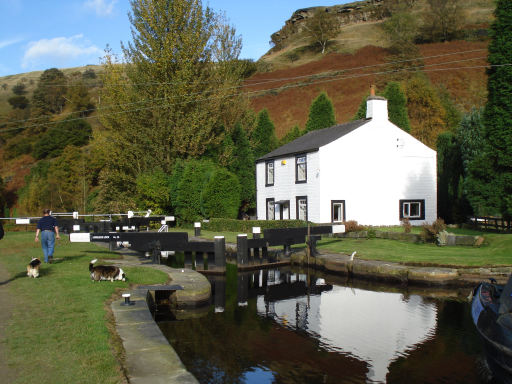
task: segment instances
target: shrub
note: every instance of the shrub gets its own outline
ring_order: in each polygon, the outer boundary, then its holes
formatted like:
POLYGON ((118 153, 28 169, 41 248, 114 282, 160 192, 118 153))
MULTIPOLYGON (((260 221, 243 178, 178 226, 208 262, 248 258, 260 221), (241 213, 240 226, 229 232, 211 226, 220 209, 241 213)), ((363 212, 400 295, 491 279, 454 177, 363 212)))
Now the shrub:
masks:
POLYGON ((437 241, 438 236, 441 232, 445 231, 446 227, 444 220, 439 218, 431 224, 425 223, 422 227, 422 231, 421 236, 424 242, 429 243, 433 243, 437 241))
POLYGON ((217 232, 229 232, 252 233, 252 227, 260 227, 261 229, 278 228, 290 228, 305 227, 307 226, 307 222, 299 220, 240 220, 220 218, 211 218, 208 223, 204 223, 203 228, 206 230, 217 232))
POLYGON ((412 226, 408 218, 404 218, 402 221, 402 225, 404 229, 404 233, 410 233, 411 231, 412 226))
POLYGON ((202 206, 206 217, 233 218, 237 217, 240 204, 241 188, 240 183, 236 175, 222 168, 216 170, 211 176, 202 193, 202 206))
POLYGON ((345 232, 356 232, 365 230, 365 227, 358 224, 358 222, 354 220, 350 220, 352 221, 347 221, 343 223, 345 226, 345 232))

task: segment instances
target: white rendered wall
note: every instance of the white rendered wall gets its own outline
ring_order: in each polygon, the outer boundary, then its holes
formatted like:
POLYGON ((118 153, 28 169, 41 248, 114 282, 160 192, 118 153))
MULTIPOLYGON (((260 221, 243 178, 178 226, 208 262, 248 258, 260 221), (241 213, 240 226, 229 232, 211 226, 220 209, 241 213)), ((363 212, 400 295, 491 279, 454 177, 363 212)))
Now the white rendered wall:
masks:
POLYGON ((320 172, 322 181, 320 191, 320 222, 331 222, 331 200, 345 200, 346 220, 356 220, 359 224, 374 225, 400 225, 399 210, 399 199, 411 199, 425 200, 425 219, 410 221, 414 225, 420 225, 425 222, 432 222, 437 218, 436 153, 408 134, 385 119, 374 119, 352 132, 320 149, 320 172))
MULTIPOLYGON (((307 183, 295 184, 295 156, 289 156, 274 160, 274 185, 265 187, 265 162, 256 163, 257 212, 257 216, 259 220, 266 220, 266 198, 273 198, 276 202, 282 200, 290 200, 290 219, 296 219, 296 197, 301 196, 307 196, 308 206, 308 220, 315 222, 319 222, 320 218, 319 205, 320 201, 319 188, 319 156, 318 152, 306 153, 307 161, 307 183), (285 164, 281 163, 284 159, 285 164)), ((279 216, 276 210, 276 218, 279 216)))

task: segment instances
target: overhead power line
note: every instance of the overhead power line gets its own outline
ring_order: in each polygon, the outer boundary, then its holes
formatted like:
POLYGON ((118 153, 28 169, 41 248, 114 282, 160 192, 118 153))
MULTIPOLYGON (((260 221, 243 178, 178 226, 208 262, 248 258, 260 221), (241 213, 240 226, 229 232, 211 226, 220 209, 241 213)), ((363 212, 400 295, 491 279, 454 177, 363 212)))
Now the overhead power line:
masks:
MULTIPOLYGON (((320 72, 314 74, 283 78, 261 79, 257 83, 240 85, 236 86, 221 88, 218 90, 226 90, 252 87, 276 82, 298 80, 313 77, 331 77, 344 75, 346 72, 356 70, 382 66, 386 66, 408 62, 417 61, 417 59, 410 59, 406 60, 402 60, 357 67, 352 67, 345 70, 320 72)), ((64 117, 72 116, 78 114, 86 114, 95 111, 105 110, 116 107, 133 105, 164 100, 164 98, 160 98, 158 99, 149 99, 128 103, 107 105, 103 105, 101 108, 97 108, 70 112, 64 115, 64 117)), ((483 51, 485 49, 476 49, 478 50, 461 51, 424 57, 425 59, 430 58, 436 58, 483 51)), ((486 57, 472 57, 474 58, 462 59, 448 62, 429 64, 423 65, 426 67, 436 66, 475 60, 486 59, 486 57)), ((31 118, 5 122, 4 124, 9 125, 41 120, 48 118, 46 116, 31 118)), ((189 94, 186 96, 193 96, 202 94, 200 91, 195 93, 189 94)), ((172 84, 170 83, 160 83, 154 82, 150 84, 172 84)))
MULTIPOLYGON (((406 72, 412 72, 421 69, 425 72, 450 71, 487 68, 494 67, 512 66, 512 63, 505 63, 507 64, 493 65, 468 66, 449 68, 423 69, 427 66, 422 66, 396 70, 356 74, 348 76, 325 79, 316 79, 310 82, 304 83, 296 83, 273 88, 269 88, 265 89, 246 92, 244 94, 250 97, 255 97, 259 94, 272 91, 283 90, 303 86, 319 84, 356 78, 382 75, 391 73, 406 72)), ((200 98, 190 101, 171 103, 167 103, 164 105, 153 105, 146 107, 104 114, 103 116, 110 116, 141 111, 156 108, 187 104, 193 102, 211 100, 222 98, 228 98, 240 95, 240 93, 220 96, 213 96, 204 98, 200 98)), ((50 126, 58 124, 60 121, 52 122, 12 128, 0 129, 0 133, 10 131, 25 129, 29 128, 50 126)), ((81 118, 69 119, 68 121, 84 119, 98 118, 100 116, 88 116, 81 118)), ((141 103, 158 101, 155 99, 139 101, 141 103)), ((442 65, 442 63, 436 63, 431 66, 442 65)), ((452 64, 459 61, 452 61, 448 64, 452 64)))

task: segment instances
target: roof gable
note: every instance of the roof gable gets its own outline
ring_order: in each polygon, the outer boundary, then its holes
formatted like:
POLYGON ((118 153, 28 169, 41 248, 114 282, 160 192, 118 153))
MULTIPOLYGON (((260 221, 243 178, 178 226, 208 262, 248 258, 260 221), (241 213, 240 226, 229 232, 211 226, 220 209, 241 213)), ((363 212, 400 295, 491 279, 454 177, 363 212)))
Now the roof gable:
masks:
POLYGON ((372 119, 362 119, 326 128, 319 130, 312 131, 288 143, 265 155, 256 160, 257 162, 303 153, 316 151, 321 147, 330 143, 342 137, 360 127, 370 121, 372 119))

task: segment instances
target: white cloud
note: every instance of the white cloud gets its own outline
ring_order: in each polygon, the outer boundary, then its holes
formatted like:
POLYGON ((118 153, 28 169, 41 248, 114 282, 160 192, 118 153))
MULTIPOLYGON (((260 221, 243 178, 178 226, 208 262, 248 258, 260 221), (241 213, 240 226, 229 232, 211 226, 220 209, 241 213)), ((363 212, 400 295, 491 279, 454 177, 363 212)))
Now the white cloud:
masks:
POLYGON ((40 65, 47 65, 60 67, 70 65, 77 65, 77 60, 82 61, 96 59, 102 54, 101 50, 84 39, 82 34, 69 37, 58 37, 51 39, 43 39, 29 43, 22 60, 22 68, 34 67, 40 65))
POLYGON ((86 8, 88 8, 94 10, 98 16, 107 16, 111 14, 113 10, 114 6, 117 1, 118 0, 87 0, 84 4, 86 8))
POLYGON ((0 49, 4 48, 11 45, 16 44, 22 41, 24 39, 18 38, 13 38, 15 39, 4 40, 0 40, 0 49))

